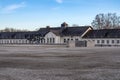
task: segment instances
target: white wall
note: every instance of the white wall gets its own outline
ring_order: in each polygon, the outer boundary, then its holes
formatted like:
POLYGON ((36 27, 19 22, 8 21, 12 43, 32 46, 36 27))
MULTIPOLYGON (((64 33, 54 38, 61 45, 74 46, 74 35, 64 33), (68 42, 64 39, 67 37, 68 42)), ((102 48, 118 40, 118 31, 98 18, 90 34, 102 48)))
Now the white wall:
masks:
POLYGON ((0 44, 28 44, 30 42, 26 39, 0 39, 0 44))
POLYGON ((45 38, 45 43, 51 44, 55 44, 60 43, 60 36, 55 35, 53 32, 50 32, 46 34, 44 38, 45 38), (50 40, 50 39, 52 39, 51 43, 50 40), (54 37, 54 42, 53 40, 54 37))
POLYGON ((78 41, 82 39, 81 38, 80 36, 75 36, 71 37, 73 36, 69 36, 61 37, 56 35, 52 32, 49 32, 49 33, 45 35, 45 43, 47 43, 47 39, 54 38, 55 39, 55 43, 60 44, 64 44, 64 40, 65 38, 67 42, 68 40, 69 38, 69 41, 75 41, 77 38, 78 41))
POLYGON ((68 36, 64 36, 66 37, 61 37, 61 43, 64 43, 64 40, 65 38, 67 43, 69 38, 69 41, 76 41, 76 40, 80 41, 81 39, 81 37, 79 36, 72 36, 74 37, 68 36))
POLYGON ((120 38, 106 38, 100 39, 102 38, 97 38, 95 39, 82 39, 84 40, 88 41, 86 42, 90 41, 94 42, 95 45, 99 45, 108 46, 120 46, 120 38), (98 44, 98 42, 99 42, 99 43, 98 44), (109 43, 108 44, 108 42, 109 42, 109 43), (114 42, 114 43, 113 44, 113 42, 114 42))

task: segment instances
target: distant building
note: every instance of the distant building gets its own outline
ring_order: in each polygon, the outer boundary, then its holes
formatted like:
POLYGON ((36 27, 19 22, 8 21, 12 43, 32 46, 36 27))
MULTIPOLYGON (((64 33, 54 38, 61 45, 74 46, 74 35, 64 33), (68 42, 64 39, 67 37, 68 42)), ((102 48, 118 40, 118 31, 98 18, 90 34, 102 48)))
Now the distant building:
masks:
POLYGON ((61 24, 61 27, 56 27, 52 28, 54 27, 51 28, 50 26, 48 26, 45 28, 41 28, 40 30, 31 32, 1 32, 0 35, 0 44, 27 44, 32 43, 47 44, 64 44, 69 42, 70 41, 77 41, 81 40, 84 35, 90 30, 91 30, 93 29, 89 26, 80 26, 72 27, 68 27, 68 24, 64 22, 65 23, 61 24))
POLYGON ((35 32, 0 32, 0 44, 29 44, 30 43, 32 38, 35 34, 35 32))
POLYGON ((65 23, 65 22, 61 24, 61 27, 52 27, 48 26, 45 28, 39 28, 41 29, 37 31, 25 32, 0 32, 0 44, 34 44, 32 43, 37 44, 65 44, 72 43, 72 45, 75 44, 75 46, 85 46, 89 47, 100 46, 120 46, 120 29, 109 29, 93 30, 94 29, 90 26, 81 26, 69 27, 67 23, 65 23))
POLYGON ((103 29, 99 30, 92 30, 88 32, 84 35, 82 39, 88 41, 86 42, 90 42, 94 44, 94 46, 120 46, 120 29, 103 29))
POLYGON ((67 24, 63 23, 62 25, 61 23, 61 27, 49 28, 51 27, 47 28, 42 28, 38 31, 40 35, 41 33, 42 37, 41 35, 42 39, 40 39, 40 43, 53 44, 61 44, 68 43, 70 41, 78 41, 82 39, 82 35, 83 37, 87 32, 88 31, 92 29, 90 26, 82 26, 70 27, 69 28, 67 24))

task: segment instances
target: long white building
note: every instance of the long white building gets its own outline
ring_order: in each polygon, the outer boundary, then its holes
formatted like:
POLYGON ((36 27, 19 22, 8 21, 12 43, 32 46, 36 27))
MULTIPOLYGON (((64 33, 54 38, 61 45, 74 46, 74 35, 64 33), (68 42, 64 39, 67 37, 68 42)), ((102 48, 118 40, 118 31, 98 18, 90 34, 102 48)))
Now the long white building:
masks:
POLYGON ((80 26, 72 27, 68 27, 68 24, 64 23, 60 25, 62 26, 60 27, 56 27, 52 28, 48 27, 47 28, 43 28, 38 31, 40 35, 41 34, 42 35, 40 41, 40 43, 51 44, 62 44, 67 43, 71 41, 78 41, 82 40, 82 37, 89 31, 93 29, 89 26, 80 26))
POLYGON ((0 35, 0 44, 28 44, 32 43, 41 44, 65 44, 71 41, 77 41, 81 40, 84 35, 90 30, 91 30, 93 29, 89 26, 81 26, 69 27, 67 23, 63 22, 65 23, 61 24, 61 27, 55 27, 53 28, 52 26, 52 28, 48 26, 49 27, 43 28, 39 29, 41 30, 30 32, 1 32, 0 35))
POLYGON ((93 44, 95 45, 93 46, 102 46, 100 47, 107 46, 116 46, 116 47, 120 46, 120 29, 103 29, 99 30, 92 30, 85 34, 83 38, 82 39, 87 41, 88 42, 92 43, 93 44))
POLYGON ((71 42, 75 42, 75 45, 79 45, 80 47, 82 45, 90 47, 99 46, 120 46, 120 29, 109 29, 93 30, 94 29, 90 26, 81 26, 69 27, 67 23, 64 22, 60 27, 51 27, 47 26, 46 28, 39 28, 41 29, 37 31, 25 32, 0 32, 0 44, 34 44, 32 43, 37 44, 66 44, 71 42))

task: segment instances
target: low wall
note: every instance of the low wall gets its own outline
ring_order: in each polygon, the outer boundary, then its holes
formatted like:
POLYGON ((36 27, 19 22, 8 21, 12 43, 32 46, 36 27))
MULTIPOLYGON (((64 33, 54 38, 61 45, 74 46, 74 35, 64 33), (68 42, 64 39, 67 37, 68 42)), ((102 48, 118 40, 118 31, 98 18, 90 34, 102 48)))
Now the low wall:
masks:
POLYGON ((102 45, 98 44, 100 45, 96 44, 95 47, 120 47, 120 45, 106 45, 100 44, 102 45))
POLYGON ((52 47, 67 47, 67 45, 65 44, 0 44, 0 46, 5 47, 49 47, 47 48, 52 47))

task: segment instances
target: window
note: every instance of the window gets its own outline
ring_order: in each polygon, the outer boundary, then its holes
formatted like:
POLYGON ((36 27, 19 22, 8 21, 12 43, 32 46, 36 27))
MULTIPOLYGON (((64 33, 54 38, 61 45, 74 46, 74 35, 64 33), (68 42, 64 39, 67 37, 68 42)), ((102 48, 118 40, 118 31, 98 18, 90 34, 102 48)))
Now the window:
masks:
POLYGON ((52 38, 50 38, 50 43, 52 43, 52 38))
POLYGON ((105 41, 108 43, 106 44, 109 44, 109 40, 105 41))
POLYGON ((104 43, 104 40, 102 40, 101 43, 104 43))
POLYGON ((112 43, 114 43, 114 40, 112 40, 112 43))
POLYGON ((7 40, 7 44, 9 44, 9 40, 7 40))
POLYGON ((19 40, 19 43, 21 43, 21 40, 19 40))
POLYGON ((117 39, 117 43, 120 43, 119 39, 118 41, 117 39))
POLYGON ((55 43, 55 38, 53 38, 53 43, 55 43))
POLYGON ((97 40, 97 43, 100 43, 100 40, 97 40))
POLYGON ((66 43, 66 39, 64 39, 64 43, 66 43))
POLYGON ((49 38, 47 38, 47 43, 49 43, 49 38))
POLYGON ((78 39, 75 39, 75 41, 78 41, 78 39))
POLYGON ((68 41, 70 40, 69 38, 68 41))

